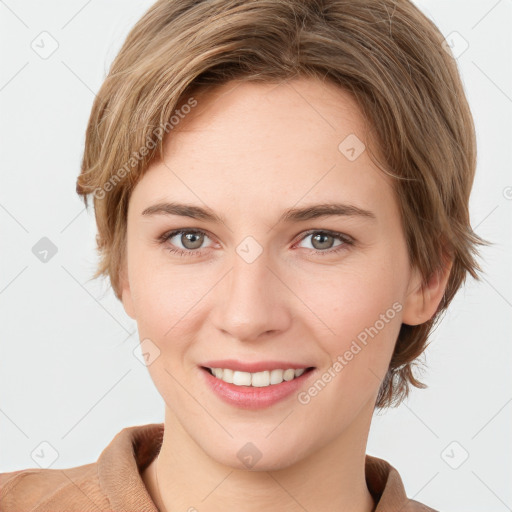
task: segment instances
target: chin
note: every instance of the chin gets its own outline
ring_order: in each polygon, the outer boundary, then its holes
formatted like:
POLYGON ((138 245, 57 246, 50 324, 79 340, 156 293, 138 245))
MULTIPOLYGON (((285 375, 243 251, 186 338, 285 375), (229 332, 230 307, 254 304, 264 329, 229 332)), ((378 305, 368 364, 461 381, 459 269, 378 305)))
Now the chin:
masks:
MULTIPOLYGON (((254 437, 250 440, 245 441, 241 436, 231 440, 227 443, 210 446, 203 446, 203 450, 216 462, 237 470, 258 471, 274 471, 286 469, 298 462, 307 456, 307 447, 304 446, 304 442, 300 442, 284 444, 282 439, 268 440, 263 434, 260 438, 254 437), (298 446, 301 447, 299 451, 298 446)), ((310 446, 310 452, 314 448, 310 446)))

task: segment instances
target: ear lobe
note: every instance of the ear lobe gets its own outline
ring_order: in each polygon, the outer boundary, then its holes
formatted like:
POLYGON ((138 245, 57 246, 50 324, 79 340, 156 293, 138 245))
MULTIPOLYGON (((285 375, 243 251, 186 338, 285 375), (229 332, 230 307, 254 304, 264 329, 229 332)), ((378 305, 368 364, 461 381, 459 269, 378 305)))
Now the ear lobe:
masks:
POLYGON ((444 267, 433 274, 426 283, 423 280, 419 269, 415 268, 410 283, 409 289, 405 299, 402 318, 403 323, 409 325, 419 325, 426 322, 432 318, 435 314, 443 297, 452 266, 453 261, 448 261, 444 267))
POLYGON ((119 277, 119 281, 121 300, 125 311, 132 319, 136 319, 135 314, 135 310, 128 278, 126 265, 127 264, 123 263, 120 272, 119 277))

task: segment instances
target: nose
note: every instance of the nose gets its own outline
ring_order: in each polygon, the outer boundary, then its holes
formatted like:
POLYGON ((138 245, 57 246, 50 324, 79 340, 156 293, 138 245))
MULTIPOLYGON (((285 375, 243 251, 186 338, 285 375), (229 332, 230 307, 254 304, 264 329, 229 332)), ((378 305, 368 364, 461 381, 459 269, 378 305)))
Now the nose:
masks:
POLYGON ((285 331, 289 328, 291 321, 291 300, 292 294, 282 280, 267 254, 263 251, 253 262, 235 252, 232 261, 232 267, 222 281, 219 286, 215 287, 215 302, 216 306, 213 318, 216 328, 234 339, 245 342, 262 340, 270 335, 285 331))

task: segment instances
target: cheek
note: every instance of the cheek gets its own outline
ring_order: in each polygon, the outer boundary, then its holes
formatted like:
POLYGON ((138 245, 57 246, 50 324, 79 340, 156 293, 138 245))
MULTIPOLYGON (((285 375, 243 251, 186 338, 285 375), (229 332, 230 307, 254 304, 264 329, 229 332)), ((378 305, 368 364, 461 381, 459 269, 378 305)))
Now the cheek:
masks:
POLYGON ((345 377, 352 383, 360 385, 362 379, 369 379, 378 384, 377 378, 382 378, 385 373, 401 326, 402 294, 405 278, 398 270, 403 263, 400 258, 382 256, 371 261, 366 259, 360 267, 333 268, 312 280, 303 280, 301 297, 322 322, 314 318, 315 338, 332 361, 342 359, 345 377), (372 371, 363 371, 367 368, 372 371))
POLYGON ((168 404, 172 404, 173 410, 187 410, 189 395, 182 393, 181 388, 175 381, 182 382, 189 363, 186 357, 187 351, 193 343, 200 325, 197 312, 202 302, 198 300, 206 294, 208 287, 183 266, 167 264, 162 256, 149 261, 148 253, 132 251, 130 282, 136 315, 138 332, 141 341, 148 339, 158 347, 158 357, 148 366, 148 370, 155 385, 168 404))
POLYGON ((347 273, 330 279, 320 287, 322 293, 310 294, 309 299, 312 310, 317 311, 323 323, 314 322, 314 337, 323 353, 327 356, 316 381, 299 398, 300 404, 309 404, 323 411, 333 428, 340 429, 346 426, 347 418, 354 418, 369 400, 374 400, 387 370, 401 325, 401 315, 402 305, 400 301, 399 287, 390 274, 369 271, 363 274, 347 273))
MULTIPOLYGON (((301 297, 308 306, 322 319, 334 338, 341 336, 355 336, 359 332, 372 325, 396 302, 401 300, 403 284, 393 266, 380 263, 372 264, 368 262, 356 268, 331 268, 327 271, 317 272, 313 278, 309 276, 301 281, 296 287, 301 290, 301 297)), ((391 312, 392 320, 397 316, 391 312)))
POLYGON ((147 337, 151 339, 162 340, 165 334, 176 322, 180 315, 180 308, 184 307, 184 300, 182 285, 175 272, 170 266, 164 267, 162 263, 162 257, 156 258, 153 251, 144 250, 134 243, 129 249, 129 264, 128 262, 130 288, 138 325, 139 332, 141 339, 147 337))
POLYGON ((154 340, 166 351, 178 352, 187 345, 191 332, 201 324, 199 316, 202 312, 203 300, 213 288, 219 277, 209 269, 204 269, 200 272, 192 265, 179 264, 171 263, 164 250, 149 251, 133 247, 129 262, 130 284, 139 333, 141 339, 148 338, 154 340))
POLYGON ((188 286, 184 289, 183 279, 174 279, 170 276, 156 271, 147 272, 141 272, 140 279, 134 290, 137 321, 140 335, 164 342, 166 339, 176 336, 189 319, 190 311, 197 299, 200 290, 193 286, 188 286))

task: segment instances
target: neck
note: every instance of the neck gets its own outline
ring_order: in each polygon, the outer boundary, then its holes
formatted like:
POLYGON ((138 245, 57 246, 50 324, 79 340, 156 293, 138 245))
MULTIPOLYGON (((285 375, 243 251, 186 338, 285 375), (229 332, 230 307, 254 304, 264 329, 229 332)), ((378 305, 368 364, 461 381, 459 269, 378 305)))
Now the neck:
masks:
POLYGON ((376 506, 366 485, 365 474, 365 449, 372 414, 364 414, 342 435, 313 453, 285 468, 265 471, 238 469, 218 462, 206 454, 183 429, 171 411, 166 409, 164 438, 159 455, 146 470, 143 477, 148 490, 160 512, 169 512, 173 510, 200 510, 206 512, 224 511, 228 503, 230 509, 239 509, 249 512, 265 509, 287 512, 304 511, 312 512, 330 510, 357 512, 372 512, 376 506))

